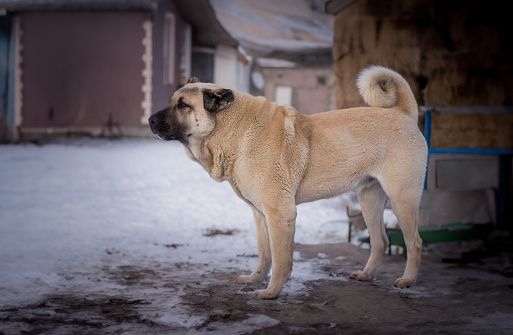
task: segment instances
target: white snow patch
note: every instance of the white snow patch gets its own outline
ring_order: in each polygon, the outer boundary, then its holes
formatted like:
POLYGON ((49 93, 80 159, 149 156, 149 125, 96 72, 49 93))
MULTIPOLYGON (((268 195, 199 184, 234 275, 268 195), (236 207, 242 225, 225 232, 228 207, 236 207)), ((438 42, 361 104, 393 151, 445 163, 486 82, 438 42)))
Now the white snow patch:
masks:
MULTIPOLYGON (((0 305, 32 301, 48 293, 77 287, 84 292, 94 292, 100 286, 107 291, 117 289, 115 284, 96 283, 92 276, 108 264, 110 257, 117 257, 115 266, 134 264, 136 260, 149 266, 181 262, 195 264, 207 264, 211 270, 229 265, 249 274, 258 261, 257 257, 238 257, 236 256, 258 254, 252 214, 248 206, 236 196, 228 183, 217 183, 196 163, 187 158, 181 145, 174 142, 129 139, 116 141, 98 140, 77 140, 70 143, 40 145, 1 145, 0 151, 0 305), (208 228, 235 231, 233 236, 204 236, 208 228)), ((347 241, 347 223, 338 223, 330 228, 334 233, 328 234, 321 228, 327 221, 346 220, 344 196, 298 206, 295 241, 304 244, 347 241)), ((293 277, 300 276, 306 281, 312 268, 306 264, 294 267, 293 277)))

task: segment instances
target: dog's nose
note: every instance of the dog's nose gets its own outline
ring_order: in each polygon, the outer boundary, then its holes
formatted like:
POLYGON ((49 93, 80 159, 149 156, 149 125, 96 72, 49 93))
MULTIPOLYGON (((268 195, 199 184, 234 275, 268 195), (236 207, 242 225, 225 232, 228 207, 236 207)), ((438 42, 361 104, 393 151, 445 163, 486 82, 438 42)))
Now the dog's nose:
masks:
POLYGON ((149 118, 149 124, 153 126, 154 125, 155 125, 159 122, 159 118, 154 114, 149 118))

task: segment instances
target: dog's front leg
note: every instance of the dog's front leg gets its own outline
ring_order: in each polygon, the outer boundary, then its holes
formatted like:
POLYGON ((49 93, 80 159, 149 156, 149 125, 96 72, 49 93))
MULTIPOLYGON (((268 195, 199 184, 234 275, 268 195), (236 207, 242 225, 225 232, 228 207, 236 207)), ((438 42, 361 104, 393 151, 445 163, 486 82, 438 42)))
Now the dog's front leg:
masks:
POLYGON ((265 216, 257 209, 255 207, 251 206, 256 227, 257 239, 259 258, 257 266, 250 275, 241 275, 236 278, 236 283, 260 283, 266 279, 271 267, 271 252, 267 224, 265 216))
POLYGON ((279 295, 292 270, 294 237, 295 229, 296 209, 295 204, 290 206, 278 206, 270 208, 264 208, 265 217, 266 217, 269 234, 271 254, 272 256, 272 275, 268 287, 264 290, 258 290, 253 293, 253 297, 259 299, 274 299, 279 295))

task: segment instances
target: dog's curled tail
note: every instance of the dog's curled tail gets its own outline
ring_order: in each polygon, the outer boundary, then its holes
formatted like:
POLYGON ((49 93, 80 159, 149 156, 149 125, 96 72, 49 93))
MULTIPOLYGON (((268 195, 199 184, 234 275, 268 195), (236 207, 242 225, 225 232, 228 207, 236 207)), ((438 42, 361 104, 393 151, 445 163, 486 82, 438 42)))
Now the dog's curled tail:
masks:
POLYGON ((418 118, 418 107, 413 93, 409 85, 401 75, 394 71, 384 67, 378 66, 371 66, 360 73, 357 79, 357 88, 367 104, 373 107, 387 108, 394 107, 399 107, 404 109, 416 122, 418 118))

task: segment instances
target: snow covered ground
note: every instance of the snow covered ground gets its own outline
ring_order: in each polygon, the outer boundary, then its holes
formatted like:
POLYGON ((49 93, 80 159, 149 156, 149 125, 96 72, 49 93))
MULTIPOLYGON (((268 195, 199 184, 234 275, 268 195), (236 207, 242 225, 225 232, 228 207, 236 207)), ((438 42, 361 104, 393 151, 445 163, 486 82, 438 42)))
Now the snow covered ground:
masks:
MULTIPOLYGON (((188 159, 179 143, 148 139, 104 140, 79 139, 71 141, 37 146, 33 144, 0 146, 0 306, 34 301, 43 295, 63 289, 63 279, 74 273, 92 273, 104 265, 107 255, 126 255, 122 261, 129 265, 137 258, 161 264, 172 262, 208 263, 214 269, 239 255, 256 255, 257 251, 253 220, 251 210, 234 193, 228 183, 217 183, 197 164, 188 159), (225 232, 233 230, 233 237, 206 236, 210 228, 225 232)), ((347 241, 347 223, 333 221, 346 219, 345 205, 355 197, 348 194, 340 197, 299 206, 296 233, 296 242, 307 244, 347 241)), ((257 257, 245 257, 232 264, 243 272, 248 272, 256 265, 257 257)), ((308 279, 308 268, 294 267, 294 276, 308 279)), ((91 286, 90 280, 81 284, 76 277, 73 285, 91 286)))
MULTIPOLYGON (((445 264, 432 255, 424 255, 418 284, 412 289, 400 290, 391 286, 404 268, 404 256, 387 256, 377 279, 370 283, 350 282, 347 275, 365 265, 369 251, 346 243, 328 244, 347 240, 346 204, 355 202, 352 194, 299 206, 296 233, 297 243, 292 274, 279 298, 274 301, 259 301, 249 298, 253 290, 263 288, 262 284, 236 285, 233 280, 238 274, 251 272, 257 261, 257 248, 251 211, 233 192, 228 183, 215 183, 201 167, 187 158, 180 144, 147 139, 105 140, 77 139, 71 141, 42 145, 0 145, 0 334, 224 334, 270 333, 339 334, 349 330, 364 334, 424 332, 427 324, 433 332, 511 334, 511 278, 465 265, 458 267, 452 263, 445 264), (205 236, 215 229, 232 235, 205 236)), ((511 258, 507 255, 495 260, 503 269, 502 260, 511 258)))

